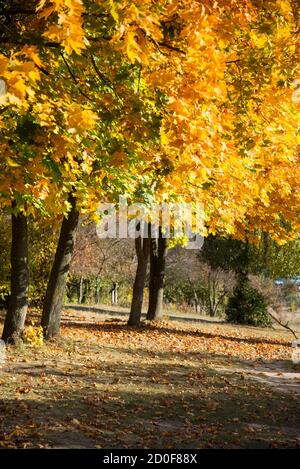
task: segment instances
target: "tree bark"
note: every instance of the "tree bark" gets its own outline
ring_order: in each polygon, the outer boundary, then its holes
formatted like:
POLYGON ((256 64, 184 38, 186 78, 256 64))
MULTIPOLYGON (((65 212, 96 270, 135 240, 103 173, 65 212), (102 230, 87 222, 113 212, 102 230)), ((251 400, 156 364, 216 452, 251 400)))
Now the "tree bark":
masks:
POLYGON ((76 207, 76 200, 73 195, 69 195, 69 201, 71 204, 71 210, 68 215, 68 217, 64 217, 54 261, 47 287, 42 316, 42 320, 41 324, 43 328, 45 338, 48 339, 58 335, 60 331, 61 312, 69 269, 74 246, 75 236, 79 218, 79 213, 76 207))
POLYGON ((199 311, 198 312, 199 301, 198 296, 196 291, 195 290, 193 291, 194 295, 194 302, 195 312, 198 313, 199 311))
POLYGON ((138 262, 137 267, 135 279, 133 289, 133 294, 132 298, 130 314, 128 322, 128 325, 133 326, 138 326, 140 325, 142 310, 144 291, 145 282, 146 278, 148 261, 150 249, 150 239, 139 237, 135 239, 135 244, 138 262))
POLYGON ((83 300, 83 276, 81 276, 80 279, 79 284, 79 288, 78 303, 81 304, 82 304, 83 300))
POLYGON ((82 304, 86 304, 88 301, 90 290, 90 282, 89 278, 85 278, 83 279, 82 294, 82 298, 81 302, 82 304))
POLYGON ((95 304, 99 304, 100 302, 100 282, 101 280, 99 276, 96 276, 96 278, 95 283, 96 281, 95 290, 95 304))
POLYGON ((149 294, 149 303, 147 315, 147 320, 160 320, 163 315, 163 295, 165 275, 166 259, 168 244, 168 240, 162 236, 162 232, 159 228, 159 235, 157 239, 151 237, 150 250, 150 271, 149 294))
MULTIPOLYGON (((28 293, 29 281, 28 258, 28 236, 27 217, 22 214, 12 215, 12 231, 11 254, 11 294, 8 307, 8 311, 5 320, 2 338, 5 342, 15 343, 18 338, 21 337, 24 327, 28 306, 28 293)), ((15 202, 12 202, 12 208, 15 209, 15 202)))

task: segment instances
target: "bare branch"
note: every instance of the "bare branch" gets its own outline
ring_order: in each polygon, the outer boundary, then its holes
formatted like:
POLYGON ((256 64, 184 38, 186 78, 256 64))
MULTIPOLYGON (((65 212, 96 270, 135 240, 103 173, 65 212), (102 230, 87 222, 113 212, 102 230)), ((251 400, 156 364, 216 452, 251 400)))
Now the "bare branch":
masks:
POLYGON ((293 335, 297 340, 298 338, 294 330, 290 327, 288 322, 285 323, 285 324, 273 314, 272 314, 270 310, 274 311, 273 308, 268 308, 268 313, 274 321, 280 325, 282 327, 286 329, 293 334, 293 335))

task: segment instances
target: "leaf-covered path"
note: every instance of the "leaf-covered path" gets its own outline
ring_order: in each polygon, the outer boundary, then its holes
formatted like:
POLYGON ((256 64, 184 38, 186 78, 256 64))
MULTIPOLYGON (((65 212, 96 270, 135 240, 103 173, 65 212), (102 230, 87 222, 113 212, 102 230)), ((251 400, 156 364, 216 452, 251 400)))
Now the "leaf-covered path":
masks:
POLYGON ((109 320, 80 313, 65 312, 62 338, 39 349, 26 346, 8 349, 6 364, 0 372, 0 447, 113 448, 143 448, 278 447, 300 448, 299 367, 292 364, 290 338, 286 333, 220 324, 187 325, 163 322, 156 326, 146 325, 140 329, 128 328, 123 320, 109 320))

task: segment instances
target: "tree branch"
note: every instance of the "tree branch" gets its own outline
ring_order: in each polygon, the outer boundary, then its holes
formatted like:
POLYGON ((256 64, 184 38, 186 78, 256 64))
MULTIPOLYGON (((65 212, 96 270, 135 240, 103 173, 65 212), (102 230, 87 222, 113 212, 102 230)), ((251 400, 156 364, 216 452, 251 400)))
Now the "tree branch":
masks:
POLYGON ((103 83, 113 91, 117 97, 119 97, 118 96, 113 86, 110 81, 106 77, 99 69, 97 65, 94 57, 93 54, 90 54, 92 64, 95 71, 97 75, 103 83))
POLYGON ((158 42, 158 44, 162 47, 164 47, 172 51, 179 52, 183 54, 186 54, 186 52, 178 47, 177 46, 173 46, 164 42, 158 42))
POLYGON ((293 335, 297 340, 298 338, 294 330, 288 325, 290 323, 286 322, 286 324, 282 323, 274 314, 272 314, 270 310, 272 309, 275 312, 273 309, 274 308, 268 308, 268 313, 274 321, 280 325, 282 327, 286 329, 293 334, 293 335))
POLYGON ((91 99, 89 95, 88 95, 79 88, 80 84, 77 78, 73 72, 62 51, 60 54, 65 64, 72 79, 77 87, 79 93, 84 97, 90 101, 91 99))

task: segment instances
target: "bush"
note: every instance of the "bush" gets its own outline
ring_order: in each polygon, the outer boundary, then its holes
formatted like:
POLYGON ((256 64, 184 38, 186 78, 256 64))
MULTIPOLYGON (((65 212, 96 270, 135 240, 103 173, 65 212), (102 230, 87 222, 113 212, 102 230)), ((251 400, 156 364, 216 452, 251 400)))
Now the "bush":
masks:
POLYGON ((43 345, 43 330, 41 326, 35 326, 34 322, 32 322, 31 325, 27 326, 24 331, 22 337, 24 342, 29 345, 33 347, 42 347, 43 345))
POLYGON ((0 308, 3 307, 7 308, 10 295, 10 289, 9 285, 5 284, 0 284, 0 308))
POLYGON ((267 306, 263 295, 257 290, 251 286, 249 280, 243 280, 238 283, 226 306, 225 312, 227 321, 233 323, 244 324, 256 326, 267 326, 271 325, 271 319, 267 311, 267 306))

